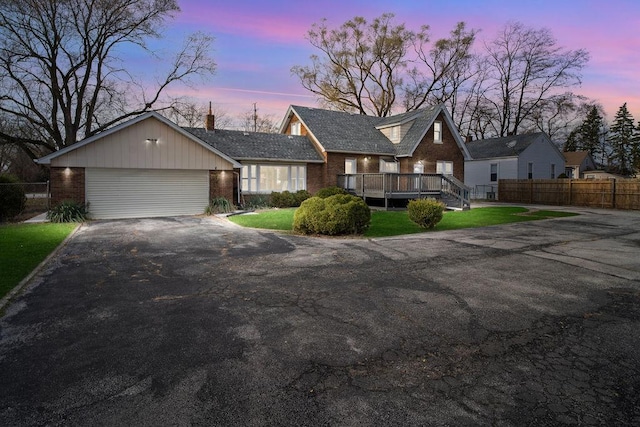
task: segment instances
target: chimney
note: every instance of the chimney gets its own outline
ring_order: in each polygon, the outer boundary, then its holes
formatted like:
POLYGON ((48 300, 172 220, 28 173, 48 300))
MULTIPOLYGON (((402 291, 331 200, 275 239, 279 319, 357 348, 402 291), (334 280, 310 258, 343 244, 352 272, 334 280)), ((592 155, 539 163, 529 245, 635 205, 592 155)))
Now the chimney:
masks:
POLYGON ((215 129, 215 118, 213 114, 212 113, 212 109, 211 102, 210 102, 208 114, 206 115, 205 124, 205 130, 210 131, 214 131, 215 129))
POLYGON ((468 143, 473 141, 473 136, 471 134, 467 134, 465 138, 465 143, 468 143))

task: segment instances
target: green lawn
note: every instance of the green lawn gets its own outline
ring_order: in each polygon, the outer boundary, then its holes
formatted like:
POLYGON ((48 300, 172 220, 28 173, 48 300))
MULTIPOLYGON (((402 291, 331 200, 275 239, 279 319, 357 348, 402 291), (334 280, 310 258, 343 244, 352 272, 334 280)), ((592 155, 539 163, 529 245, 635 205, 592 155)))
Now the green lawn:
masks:
POLYGON ((7 294, 41 262, 73 231, 77 224, 71 223, 63 224, 44 223, 40 224, 12 224, 0 226, 0 298, 7 294))
MULTIPOLYGON (((440 231, 479 227, 551 218, 577 215, 573 213, 554 211, 534 211, 529 214, 527 208, 517 207, 485 207, 472 209, 467 211, 446 211, 441 222, 432 231, 440 231)), ((371 238, 426 232, 408 219, 407 211, 373 211, 371 217, 371 225, 363 236, 371 238)), ((235 223, 247 227, 291 231, 295 209, 275 209, 248 215, 236 215, 228 218, 235 223)))

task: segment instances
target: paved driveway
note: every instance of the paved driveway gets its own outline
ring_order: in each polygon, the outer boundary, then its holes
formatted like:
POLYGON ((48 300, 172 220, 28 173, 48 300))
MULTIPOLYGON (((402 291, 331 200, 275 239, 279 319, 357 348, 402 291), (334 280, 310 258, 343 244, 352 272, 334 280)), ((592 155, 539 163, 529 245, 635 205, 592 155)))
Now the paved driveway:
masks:
POLYGON ((186 218, 92 222, 81 229, 0 320, 0 425, 347 425, 639 425, 640 416, 640 215, 636 212, 581 210, 582 216, 487 228, 373 240, 305 238, 238 228, 222 219, 186 218))

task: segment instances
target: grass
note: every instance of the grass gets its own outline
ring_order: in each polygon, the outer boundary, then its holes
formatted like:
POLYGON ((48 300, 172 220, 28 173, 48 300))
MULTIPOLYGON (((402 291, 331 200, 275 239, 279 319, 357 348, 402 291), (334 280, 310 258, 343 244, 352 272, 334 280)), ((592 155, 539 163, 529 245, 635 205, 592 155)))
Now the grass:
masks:
MULTIPOLYGON (((525 208, 519 207, 486 207, 473 209, 466 211, 446 211, 442 220, 432 231, 440 231, 479 227, 527 221, 570 216, 577 215, 573 213, 543 210, 530 212, 525 208)), ((428 231, 421 228, 408 219, 407 211, 372 211, 370 228, 365 232, 364 237, 373 238, 418 233, 428 231)), ((295 209, 279 209, 263 211, 252 215, 239 215, 228 218, 235 223, 247 227, 291 231, 295 209)))
POLYGON ((0 226, 0 298, 6 295, 58 246, 73 230, 78 225, 73 223, 60 224, 43 223, 39 224, 10 224, 0 226))

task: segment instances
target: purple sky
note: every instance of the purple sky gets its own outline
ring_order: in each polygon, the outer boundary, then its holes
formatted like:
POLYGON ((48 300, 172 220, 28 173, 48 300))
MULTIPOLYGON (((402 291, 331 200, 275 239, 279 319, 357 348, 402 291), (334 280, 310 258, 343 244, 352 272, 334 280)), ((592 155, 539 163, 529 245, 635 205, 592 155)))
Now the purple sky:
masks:
POLYGON ((395 13, 397 23, 403 22, 410 28, 416 30, 423 24, 429 24, 434 39, 445 37, 458 21, 465 21, 470 28, 480 29, 476 47, 495 36, 497 30, 509 21, 519 21, 530 27, 550 29, 561 47, 572 49, 586 48, 592 57, 583 74, 583 83, 575 92, 599 101, 605 108, 608 121, 625 101, 636 122, 640 119, 640 1, 636 0, 530 0, 526 2, 495 0, 453 0, 448 2, 427 0, 329 0, 306 2, 288 0, 270 1, 246 0, 220 1, 180 0, 181 12, 165 31, 169 39, 179 40, 191 31, 203 30, 215 36, 213 56, 218 65, 217 74, 207 82, 198 83, 195 88, 175 87, 174 94, 190 95, 205 105, 210 101, 233 116, 250 110, 255 101, 259 114, 269 114, 279 121, 290 104, 314 106, 316 101, 290 72, 291 66, 309 64, 309 55, 316 53, 304 36, 312 24, 326 17, 332 27, 356 16, 374 18, 386 12, 395 13))

